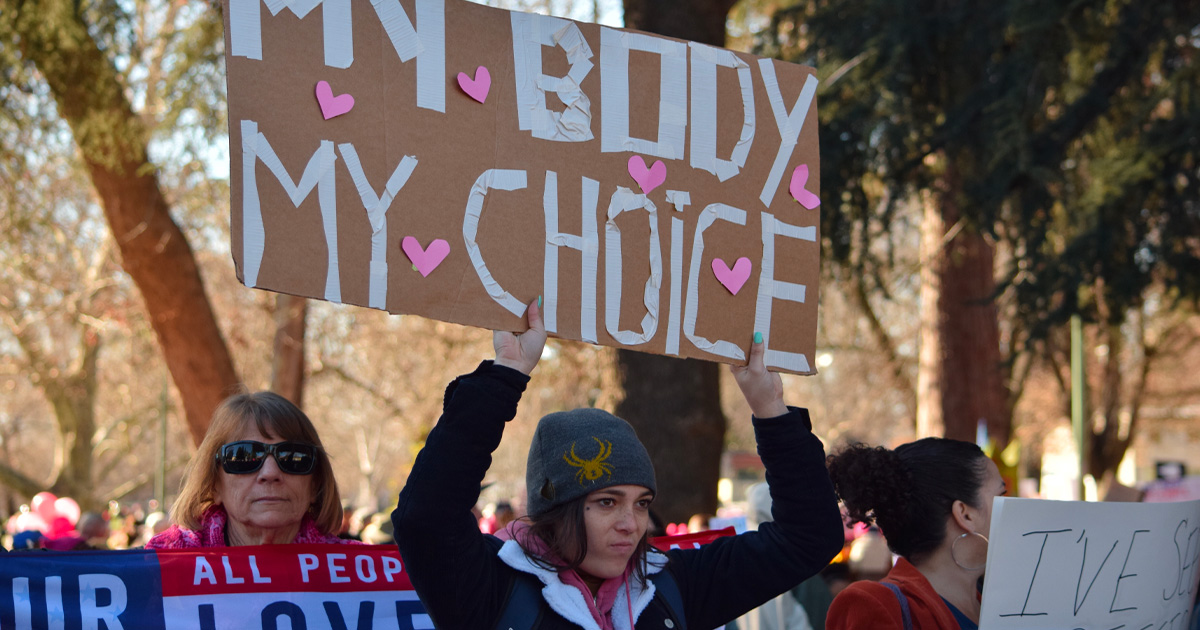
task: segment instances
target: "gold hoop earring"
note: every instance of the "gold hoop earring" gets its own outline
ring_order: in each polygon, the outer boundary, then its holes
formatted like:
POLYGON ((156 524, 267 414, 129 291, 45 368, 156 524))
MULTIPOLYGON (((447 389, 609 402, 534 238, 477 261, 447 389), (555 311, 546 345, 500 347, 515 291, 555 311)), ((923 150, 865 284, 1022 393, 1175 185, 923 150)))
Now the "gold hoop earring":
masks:
POLYGON ((986 567, 986 557, 985 559, 985 563, 976 567, 968 567, 959 562, 955 554, 957 544, 968 536, 971 535, 978 536, 984 541, 985 545, 989 543, 989 541, 987 537, 977 532, 968 532, 961 535, 952 543, 951 554, 953 562, 960 568, 967 571, 975 571, 983 569, 986 567))

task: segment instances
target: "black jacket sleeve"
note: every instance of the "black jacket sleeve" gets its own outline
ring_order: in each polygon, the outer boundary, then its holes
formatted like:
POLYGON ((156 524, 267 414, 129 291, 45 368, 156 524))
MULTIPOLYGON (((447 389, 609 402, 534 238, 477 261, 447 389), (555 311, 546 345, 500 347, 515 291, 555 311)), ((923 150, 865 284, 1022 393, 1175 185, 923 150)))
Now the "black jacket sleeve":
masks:
POLYGON ((501 575, 503 570, 496 554, 500 542, 494 537, 482 534, 471 511, 479 497, 480 485, 491 462, 491 454, 500 443, 505 423, 513 418, 529 377, 515 370, 484 361, 473 373, 456 378, 447 388, 442 415, 416 459, 392 517, 397 544, 408 575, 428 613, 438 628, 486 628, 501 609, 509 581, 501 575))
POLYGON ((773 504, 773 522, 763 524, 755 531, 719 539, 699 549, 671 551, 667 570, 672 571, 680 585, 689 627, 701 628, 718 627, 790 589, 822 569, 840 550, 844 541, 842 522, 835 494, 826 467, 823 445, 811 431, 811 424, 806 409, 790 408, 789 414, 775 418, 753 418, 758 450, 764 464, 773 504))

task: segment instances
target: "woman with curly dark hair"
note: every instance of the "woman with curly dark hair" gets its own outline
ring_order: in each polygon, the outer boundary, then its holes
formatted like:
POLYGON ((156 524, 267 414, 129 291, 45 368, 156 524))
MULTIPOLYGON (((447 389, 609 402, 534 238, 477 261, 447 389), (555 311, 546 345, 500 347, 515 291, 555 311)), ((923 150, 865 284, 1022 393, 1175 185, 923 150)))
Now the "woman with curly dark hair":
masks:
POLYGON ((856 581, 836 597, 827 615, 827 630, 877 629, 976 630, 980 611, 979 583, 984 573, 993 499, 1007 491, 996 465, 973 443, 941 438, 927 438, 892 449, 855 444, 828 459, 830 477, 853 522, 876 523, 899 560, 882 582, 856 581))

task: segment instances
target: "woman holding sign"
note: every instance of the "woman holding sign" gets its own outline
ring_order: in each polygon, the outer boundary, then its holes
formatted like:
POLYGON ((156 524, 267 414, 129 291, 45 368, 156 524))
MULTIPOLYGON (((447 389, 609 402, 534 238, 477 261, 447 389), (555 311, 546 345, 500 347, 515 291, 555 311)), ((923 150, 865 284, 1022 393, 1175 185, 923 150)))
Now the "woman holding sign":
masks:
POLYGON ((1006 493, 1006 486, 996 466, 974 443, 938 438, 927 438, 892 449, 855 445, 829 458, 829 470, 838 494, 854 522, 877 523, 892 551, 901 557, 882 582, 858 581, 839 593, 828 612, 826 628, 832 630, 896 629, 976 630, 980 611, 979 583, 984 572, 993 499, 1006 493))
POLYGON ((602 410, 585 409, 549 414, 538 423, 530 450, 526 477, 530 523, 507 541, 479 532, 470 511, 495 448, 542 353, 546 335, 536 302, 528 307, 529 331, 519 335, 495 332, 496 359, 453 381, 446 391, 443 414, 416 461, 393 516, 400 552, 415 589, 437 628, 475 630, 497 628, 680 629, 711 630, 756 607, 819 571, 839 551, 844 536, 820 441, 813 435, 806 411, 784 406, 780 378, 763 367, 763 343, 753 345, 749 365, 731 370, 755 415, 753 423, 774 501, 775 520, 754 532, 719 539, 701 548, 660 553, 647 546, 648 511, 657 487, 649 456, 629 424, 602 410))

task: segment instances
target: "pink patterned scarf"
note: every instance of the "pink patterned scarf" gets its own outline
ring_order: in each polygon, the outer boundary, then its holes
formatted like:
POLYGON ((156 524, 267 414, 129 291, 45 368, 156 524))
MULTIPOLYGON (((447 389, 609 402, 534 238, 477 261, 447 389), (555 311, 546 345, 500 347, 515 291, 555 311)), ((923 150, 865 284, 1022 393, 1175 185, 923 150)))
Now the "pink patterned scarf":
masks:
MULTIPOLYGON (((563 583, 574 587, 581 591, 594 619, 602 630, 614 630, 613 619, 613 608, 619 589, 625 587, 628 603, 629 593, 628 581, 633 570, 634 562, 632 558, 622 577, 607 579, 603 581, 594 598, 589 587, 575 570, 558 570, 558 577, 563 583)), ((503 539, 515 539, 528 554, 533 554, 553 564, 562 564, 561 560, 550 550, 543 540, 532 534, 527 522, 518 520, 511 523, 497 535, 503 539)), ((632 624, 632 609, 627 611, 632 624)))
MULTIPOLYGON (((225 531, 227 516, 225 509, 218 504, 208 508, 201 517, 201 523, 198 530, 189 530, 173 524, 169 529, 153 537, 146 545, 146 549, 177 549, 223 547, 227 546, 225 539, 225 531)), ((357 541, 341 539, 334 535, 322 533, 316 526, 315 522, 310 515, 305 514, 296 537, 291 543, 303 543, 362 544, 357 541)))

